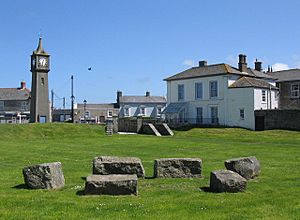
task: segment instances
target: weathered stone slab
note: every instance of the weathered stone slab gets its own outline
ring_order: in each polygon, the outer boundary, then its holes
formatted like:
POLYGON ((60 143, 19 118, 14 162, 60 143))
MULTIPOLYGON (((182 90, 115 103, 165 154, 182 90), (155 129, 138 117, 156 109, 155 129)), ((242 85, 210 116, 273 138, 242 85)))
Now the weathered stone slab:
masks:
POLYGON ((135 174, 139 177, 144 177, 145 173, 144 168, 140 159, 135 157, 116 157, 106 156, 102 156, 100 157, 95 157, 93 161, 93 174, 107 175, 112 174, 135 174))
POLYGON ((86 195, 136 195, 138 194, 137 175, 118 175, 114 174, 112 175, 92 175, 87 177, 85 185, 85 189, 84 191, 86 195))
POLYGON ((186 178, 201 177, 202 173, 202 163, 201 159, 197 158, 163 158, 161 159, 156 159, 154 162, 154 177, 161 178, 186 178))
POLYGON ((236 172, 248 180, 251 179, 252 179, 258 176, 260 172, 260 164, 256 157, 252 156, 251 157, 237 158, 232 159, 228 160, 225 161, 225 167, 229 170, 236 172))
POLYGON ((218 170, 220 171, 215 171, 211 172, 210 179, 210 188, 212 192, 232 192, 232 193, 245 191, 247 182, 247 180, 241 176, 239 174, 229 170, 218 170))
POLYGON ((23 171, 24 180, 27 187, 34 189, 56 189, 64 187, 65 183, 64 175, 63 174, 62 170, 62 166, 60 162, 56 162, 52 163, 48 163, 29 166, 24 168, 23 171))

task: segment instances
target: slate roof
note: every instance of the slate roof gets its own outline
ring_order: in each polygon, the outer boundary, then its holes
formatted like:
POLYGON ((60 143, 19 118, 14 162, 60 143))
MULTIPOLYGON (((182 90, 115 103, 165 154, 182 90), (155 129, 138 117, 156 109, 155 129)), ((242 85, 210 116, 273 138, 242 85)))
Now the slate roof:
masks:
POLYGON ((122 96, 119 98, 119 102, 124 104, 125 103, 160 103, 165 104, 167 102, 165 97, 161 96, 122 96))
POLYGON ((296 81, 300 80, 300 69, 288 69, 290 70, 286 70, 278 71, 269 73, 267 73, 273 77, 275 77, 277 82, 292 81, 296 81))
POLYGON ((278 88, 270 84, 266 81, 262 79, 255 78, 249 77, 242 77, 239 79, 231 85, 230 84, 229 88, 243 88, 252 87, 257 88, 278 89, 278 88))
POLYGON ((223 63, 219 64, 217 64, 198 67, 193 67, 189 69, 164 79, 165 81, 176 80, 186 79, 193 78, 204 77, 218 75, 234 74, 237 75, 254 77, 261 78, 274 79, 272 76, 254 69, 250 68, 247 69, 247 72, 242 72, 238 69, 227 64, 223 63))
POLYGON ((176 103, 171 103, 166 107, 162 113, 164 114, 168 113, 169 114, 179 113, 182 109, 182 108, 186 106, 188 104, 185 102, 178 102, 176 103))
POLYGON ((252 73, 248 73, 240 72, 238 69, 231 66, 227 64, 221 63, 222 64, 217 64, 204 66, 200 67, 193 67, 189 69, 172 76, 164 79, 165 81, 176 80, 192 78, 204 77, 217 75, 232 74, 240 75, 245 76, 249 76, 247 75, 253 76, 253 74, 252 73))
POLYGON ((30 90, 29 90, 26 88, 22 89, 16 88, 0 88, 0 100, 28 100, 28 99, 30 96, 30 90))
MULTIPOLYGON (((105 109, 113 109, 115 105, 114 103, 106 103, 102 104, 86 104, 86 108, 89 109, 93 109, 97 110, 98 108, 98 110, 105 109)), ((77 104, 77 108, 83 109, 84 108, 84 104, 77 104)))

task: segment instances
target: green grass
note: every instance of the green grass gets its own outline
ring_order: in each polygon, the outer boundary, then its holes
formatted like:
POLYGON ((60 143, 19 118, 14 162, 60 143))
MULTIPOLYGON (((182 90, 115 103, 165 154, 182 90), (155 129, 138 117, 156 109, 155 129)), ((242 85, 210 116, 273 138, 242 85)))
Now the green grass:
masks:
POLYGON ((192 129, 188 131, 176 131, 174 137, 158 137, 142 135, 114 135, 110 137, 104 135, 104 128, 100 126, 64 124, 28 124, 26 125, 0 125, 0 219, 7 219, 273 219, 300 219, 300 132, 276 130, 272 131, 255 132, 242 129, 224 128, 192 129), (145 167, 146 173, 149 177, 153 175, 153 160, 158 158, 171 157, 200 157, 203 162, 203 179, 139 179, 139 196, 82 196, 78 195, 84 186, 84 178, 90 174, 92 169, 91 162, 94 157, 101 155, 126 156, 133 156, 141 158, 145 167), (204 191, 200 188, 209 186, 209 179, 210 171, 224 168, 224 161, 230 158, 255 155, 261 163, 261 175, 256 179, 248 182, 246 192, 234 194, 227 193, 217 194, 204 191), (28 165, 56 161, 62 162, 67 186, 60 190, 29 190, 22 187, 23 181, 22 168, 28 165))

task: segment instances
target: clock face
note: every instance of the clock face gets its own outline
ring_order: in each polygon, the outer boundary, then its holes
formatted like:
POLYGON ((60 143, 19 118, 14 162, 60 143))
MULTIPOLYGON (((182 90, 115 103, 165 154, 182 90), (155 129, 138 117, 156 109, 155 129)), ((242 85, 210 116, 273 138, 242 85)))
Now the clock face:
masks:
POLYGON ((39 58, 39 62, 38 60, 40 66, 45 67, 47 64, 47 59, 43 57, 39 58))

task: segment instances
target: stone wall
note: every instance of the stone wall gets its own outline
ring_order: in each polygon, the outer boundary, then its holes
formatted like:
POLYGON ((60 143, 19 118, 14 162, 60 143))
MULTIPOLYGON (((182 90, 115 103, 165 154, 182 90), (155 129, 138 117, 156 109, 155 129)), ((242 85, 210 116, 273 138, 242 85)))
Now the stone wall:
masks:
POLYGON ((295 81, 291 82, 281 82, 276 85, 280 88, 279 105, 279 109, 283 110, 286 109, 299 109, 300 111, 300 98, 292 98, 291 95, 291 85, 296 83, 300 83, 300 81, 295 81))
POLYGON ((277 129, 298 130, 300 130, 300 110, 258 110, 256 111, 255 112, 255 117, 263 117, 264 119, 264 129, 262 130, 277 129))

